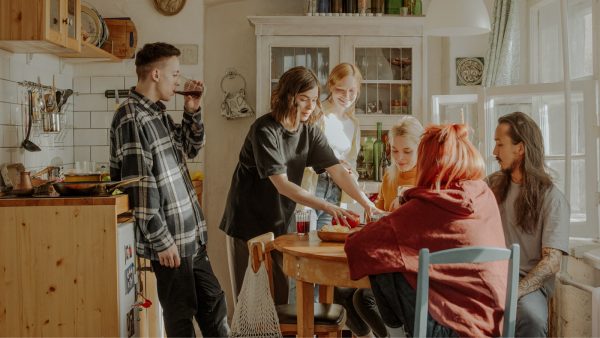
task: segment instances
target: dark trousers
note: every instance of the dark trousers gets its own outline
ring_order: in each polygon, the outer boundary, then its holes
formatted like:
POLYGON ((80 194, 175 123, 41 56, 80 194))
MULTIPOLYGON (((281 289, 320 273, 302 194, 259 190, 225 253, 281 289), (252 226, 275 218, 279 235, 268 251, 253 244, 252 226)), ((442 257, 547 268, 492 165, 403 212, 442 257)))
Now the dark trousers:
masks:
MULTIPOLYGON (((403 326, 406 333, 412 337, 414 332, 414 320, 416 309, 416 290, 411 287, 404 277, 402 273, 384 273, 386 274, 373 275, 369 276, 372 289, 379 311, 382 316, 384 323, 391 328, 397 328, 403 326)), ((427 320, 427 326, 426 337, 458 337, 458 334, 451 329, 442 325, 436 321, 428 313, 427 320)))
POLYGON ((229 333, 229 326, 227 322, 227 309, 225 296, 216 277, 213 272, 206 250, 206 246, 202 246, 194 257, 181 257, 181 265, 177 268, 163 267, 158 261, 152 261, 152 267, 156 276, 159 301, 163 309, 163 315, 166 332, 169 337, 195 337, 192 320, 194 316, 204 337, 227 337, 229 333))
MULTIPOLYGON (((233 259, 234 289, 236 300, 241 290, 243 281, 248 264, 249 252, 246 241, 238 238, 232 238, 233 259)), ((283 272, 283 255, 276 250, 271 251, 272 263, 272 271, 274 287, 274 302, 276 305, 287 304, 288 298, 288 285, 287 278, 283 272)))
POLYGON ((370 289, 360 289, 340 287, 334 287, 334 303, 342 305, 345 309, 347 315, 346 324, 355 336, 365 336, 371 332, 377 337, 388 337, 389 335, 376 305, 374 296, 370 289))

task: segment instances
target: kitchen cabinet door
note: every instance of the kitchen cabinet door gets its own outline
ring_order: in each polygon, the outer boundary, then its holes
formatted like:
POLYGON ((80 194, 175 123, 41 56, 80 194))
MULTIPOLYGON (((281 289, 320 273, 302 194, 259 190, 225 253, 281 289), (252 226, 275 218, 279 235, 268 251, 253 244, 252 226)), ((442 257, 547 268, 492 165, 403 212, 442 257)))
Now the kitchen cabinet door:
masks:
POLYGON ((259 91, 257 98, 257 117, 270 111, 270 94, 277 84, 281 75, 291 68, 298 66, 304 66, 312 70, 317 76, 321 85, 321 100, 327 96, 325 84, 330 71, 339 61, 339 37, 331 37, 287 36, 257 36, 258 44, 258 63, 257 80, 259 91))

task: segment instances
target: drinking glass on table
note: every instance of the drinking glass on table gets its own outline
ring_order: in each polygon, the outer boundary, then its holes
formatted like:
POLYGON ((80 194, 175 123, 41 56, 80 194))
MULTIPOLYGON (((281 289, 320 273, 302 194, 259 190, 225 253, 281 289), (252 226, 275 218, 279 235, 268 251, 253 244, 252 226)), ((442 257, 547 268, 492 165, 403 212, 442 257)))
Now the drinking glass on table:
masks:
POLYGON ((297 210, 295 213, 296 229, 297 234, 301 236, 305 236, 304 235, 309 233, 310 223, 310 210, 297 210))
POLYGON ((192 96, 198 98, 202 96, 204 89, 204 84, 200 81, 192 79, 180 74, 178 77, 176 84, 177 87, 174 93, 186 96, 192 96))

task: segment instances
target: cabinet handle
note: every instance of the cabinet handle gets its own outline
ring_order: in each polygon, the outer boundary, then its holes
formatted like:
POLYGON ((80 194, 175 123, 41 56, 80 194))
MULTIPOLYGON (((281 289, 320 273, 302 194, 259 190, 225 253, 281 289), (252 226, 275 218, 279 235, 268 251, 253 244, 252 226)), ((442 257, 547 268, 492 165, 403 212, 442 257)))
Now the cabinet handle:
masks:
POLYGON ((73 19, 69 18, 65 18, 62 20, 63 24, 66 24, 70 26, 73 24, 73 19))

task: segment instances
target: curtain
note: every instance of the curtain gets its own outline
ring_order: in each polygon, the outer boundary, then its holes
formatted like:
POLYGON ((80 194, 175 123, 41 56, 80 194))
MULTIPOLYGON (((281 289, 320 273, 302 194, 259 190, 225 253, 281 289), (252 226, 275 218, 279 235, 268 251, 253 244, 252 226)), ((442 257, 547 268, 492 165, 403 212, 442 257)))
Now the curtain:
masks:
POLYGON ((519 7, 518 0, 495 0, 494 5, 493 19, 489 41, 489 46, 485 63, 482 85, 486 87, 519 84, 520 58, 520 40, 519 17, 519 7))

